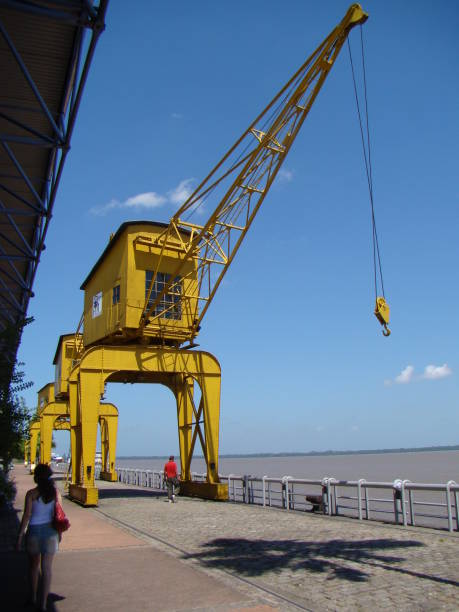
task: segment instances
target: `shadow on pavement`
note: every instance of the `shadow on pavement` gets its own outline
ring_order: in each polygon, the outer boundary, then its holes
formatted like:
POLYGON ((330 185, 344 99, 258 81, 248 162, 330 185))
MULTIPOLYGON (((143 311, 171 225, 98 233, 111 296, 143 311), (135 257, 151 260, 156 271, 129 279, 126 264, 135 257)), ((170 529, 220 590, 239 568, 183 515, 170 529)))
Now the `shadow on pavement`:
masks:
POLYGON ((105 487, 99 489, 99 499, 120 498, 137 498, 141 497, 162 499, 166 497, 167 495, 166 491, 162 492, 155 491, 146 489, 128 488, 111 488, 105 487))
MULTIPOLYGON (((420 542, 411 540, 373 539, 359 541, 333 540, 322 542, 291 540, 252 540, 241 538, 217 538, 202 546, 207 549, 199 553, 184 555, 188 559, 197 559, 206 566, 235 572, 246 577, 260 576, 267 572, 288 568, 292 571, 305 570, 314 573, 328 573, 328 579, 337 579, 355 582, 363 582, 368 580, 371 575, 362 568, 357 568, 356 564, 368 565, 386 568, 405 560, 399 553, 395 556, 386 554, 390 551, 398 551, 405 549, 425 546, 420 542), (352 562, 352 566, 340 562, 352 562)), ((398 571, 410 574, 414 574, 399 567, 393 567, 398 571)))

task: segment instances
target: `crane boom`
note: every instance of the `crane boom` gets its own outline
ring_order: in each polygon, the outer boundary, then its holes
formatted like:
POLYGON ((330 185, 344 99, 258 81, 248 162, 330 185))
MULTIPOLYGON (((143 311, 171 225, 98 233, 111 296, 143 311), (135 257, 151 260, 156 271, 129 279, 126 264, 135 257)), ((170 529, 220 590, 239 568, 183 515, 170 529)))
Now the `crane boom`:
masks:
MULTIPOLYGON (((338 55, 352 28, 365 22, 368 17, 359 4, 352 4, 342 20, 317 48, 268 105, 258 116, 174 215, 169 224, 154 240, 153 245, 159 254, 146 295, 145 305, 139 321, 139 336, 143 329, 156 319, 168 319, 167 312, 175 307, 179 299, 183 311, 192 311, 189 339, 192 343, 199 330, 201 322, 221 282, 251 225, 338 55), (163 255, 172 249, 178 251, 178 264, 160 291, 152 292, 161 267, 163 255), (205 223, 194 222, 201 208, 207 210, 213 202, 212 211, 205 223), (193 277, 193 292, 183 292, 183 279, 193 277), (190 270, 190 261, 195 265, 190 270)), ((164 320, 161 328, 166 329, 168 321, 164 320)))

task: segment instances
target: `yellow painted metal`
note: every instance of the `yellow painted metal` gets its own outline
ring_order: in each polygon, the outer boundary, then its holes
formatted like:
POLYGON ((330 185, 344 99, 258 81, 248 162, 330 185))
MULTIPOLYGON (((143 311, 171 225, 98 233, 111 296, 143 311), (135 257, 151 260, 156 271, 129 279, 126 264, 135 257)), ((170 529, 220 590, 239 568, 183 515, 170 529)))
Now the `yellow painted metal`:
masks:
MULTIPOLYGON (((108 345, 91 347, 83 353, 79 365, 72 370, 69 381, 69 398, 71 426, 79 442, 73 463, 72 484, 69 495, 84 505, 94 505, 97 501, 97 490, 94 483, 94 463, 98 414, 98 400, 107 382, 138 382, 166 384, 176 396, 177 406, 181 470, 184 482, 191 481, 191 460, 196 441, 200 440, 207 465, 207 482, 211 485, 219 484, 218 467, 219 425, 221 371, 217 360, 207 352, 136 345, 114 346, 108 345), (199 393, 200 397, 198 406, 194 399, 199 393)), ((204 494, 210 493, 213 498, 221 494, 225 499, 224 487, 201 488, 204 494)))
POLYGON ((38 443, 38 439, 40 432, 40 421, 37 419, 30 424, 29 429, 29 442, 30 464, 30 473, 33 473, 36 465, 37 449, 38 443))
POLYGON ((383 297, 377 297, 376 301, 374 314, 378 320, 384 328, 382 332, 384 336, 389 336, 391 332, 388 327, 390 315, 390 310, 389 306, 383 297))
MULTIPOLYGON (((68 397, 68 378, 71 370, 75 364, 78 355, 82 348, 82 335, 78 333, 72 334, 61 335, 59 339, 53 362, 55 366, 55 373, 54 394, 52 399, 63 399, 68 397)), ((52 390, 48 390, 44 392, 50 394, 52 390)), ((50 385, 46 385, 43 389, 47 389, 50 385)))
MULTIPOLYGON (((165 224, 149 222, 127 222, 120 227, 80 288, 85 290, 84 305, 84 332, 83 341, 86 348, 97 343, 114 343, 135 342, 138 337, 139 321, 145 304, 146 294, 151 284, 146 284, 147 272, 155 272, 161 260, 159 272, 164 275, 170 274, 185 255, 184 246, 189 238, 187 230, 181 230, 169 241, 168 249, 156 246, 157 237, 164 231, 165 224)), ((189 330, 193 324, 197 289, 196 280, 196 265, 194 260, 189 260, 185 265, 186 277, 171 294, 170 299, 171 303, 181 302, 179 317, 177 313, 172 313, 165 319, 155 319, 145 326, 143 334, 144 344, 163 342, 167 344, 179 345, 189 338, 189 330), (182 301, 186 295, 186 302, 182 301)))
POLYGON ((224 501, 228 501, 228 485, 225 483, 216 483, 200 482, 186 481, 180 483, 180 494, 191 497, 196 497, 224 501))
POLYGON ((85 485, 87 486, 78 485, 71 483, 69 485, 69 498, 77 502, 86 507, 92 507, 98 505, 98 491, 97 487, 85 485))
MULTIPOLYGON (((40 437, 40 463, 51 463, 52 435, 53 430, 66 430, 71 431, 69 402, 67 398, 61 401, 54 401, 54 383, 49 383, 38 391, 38 407, 37 412, 40 437)), ((118 415, 118 409, 111 403, 99 403, 98 422, 101 431, 102 451, 104 459, 101 474, 101 479, 112 481, 117 480, 115 470, 118 415)), ((71 457, 76 456, 75 443, 76 436, 71 436, 71 457)), ((68 379, 64 382, 68 386, 68 379)))
POLYGON ((70 430, 70 424, 68 420, 68 404, 65 402, 51 402, 40 412, 40 462, 48 464, 51 462, 52 440, 52 434, 55 429, 63 429, 70 430))
POLYGON ((101 467, 100 478, 107 481, 117 481, 117 475, 115 470, 117 437, 118 419, 118 410, 113 404, 105 403, 99 403, 99 420, 101 439, 102 465, 101 467))
POLYGON ((38 390, 37 395, 37 413, 42 409, 48 404, 55 401, 55 388, 54 383, 48 383, 38 390))
MULTIPOLYGON (((299 69, 174 215, 169 224, 133 222, 123 224, 115 234, 81 287, 85 291, 83 344, 78 330, 67 353, 64 340, 56 353, 56 389, 69 400, 73 459, 70 495, 84 505, 96 505, 97 490, 94 484, 94 463, 99 403, 107 382, 145 382, 165 384, 172 390, 176 399, 183 491, 220 499, 227 498, 227 489, 218 480, 218 459, 220 395, 220 368, 216 359, 209 353, 178 348, 188 342, 187 349, 192 348, 202 320, 224 276, 236 254, 352 28, 366 21, 367 15, 358 4, 352 4, 342 20, 299 69), (191 461, 197 439, 201 444, 207 467, 207 482, 203 487, 191 481, 191 461), (212 212, 204 223, 195 223, 188 218, 204 201, 212 212), (215 206, 208 206, 208 197, 215 197, 215 206)), ((109 421, 103 424, 103 436, 110 436, 109 421)))
MULTIPOLYGON (((55 401, 55 387, 54 383, 48 383, 41 388, 37 393, 38 397, 37 414, 40 425, 40 462, 48 464, 51 462, 52 442, 52 431, 57 428, 56 422, 59 428, 64 428, 63 423, 68 422, 69 413, 68 404, 64 401, 55 401)), ((65 428, 69 429, 69 425, 65 428)))
POLYGON ((170 220, 169 224, 154 241, 152 247, 161 250, 155 270, 161 272, 164 255, 184 230, 188 230, 187 239, 181 246, 181 255, 162 291, 152 299, 146 299, 139 323, 139 335, 144 334, 147 325, 161 321, 164 338, 176 325, 168 317, 172 309, 166 297, 180 289, 177 279, 183 284, 191 273, 194 283, 197 274, 198 297, 194 291, 189 299, 185 291, 181 301, 183 310, 192 313, 188 337, 191 343, 198 332, 203 318, 221 282, 249 229, 270 188, 352 28, 365 22, 368 16, 357 3, 349 7, 345 16, 229 150, 170 220), (204 223, 197 223, 187 219, 203 203, 213 211, 204 223))

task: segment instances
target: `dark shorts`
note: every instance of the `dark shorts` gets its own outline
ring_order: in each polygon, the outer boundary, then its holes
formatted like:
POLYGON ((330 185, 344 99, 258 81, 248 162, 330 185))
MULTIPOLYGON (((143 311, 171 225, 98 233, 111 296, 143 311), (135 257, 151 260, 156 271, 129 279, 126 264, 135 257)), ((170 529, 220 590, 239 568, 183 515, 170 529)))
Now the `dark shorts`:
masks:
POLYGON ((57 552, 58 548, 58 532, 52 527, 51 523, 44 523, 46 524, 33 525, 29 525, 26 538, 26 549, 28 553, 33 555, 40 554, 53 554, 57 552))

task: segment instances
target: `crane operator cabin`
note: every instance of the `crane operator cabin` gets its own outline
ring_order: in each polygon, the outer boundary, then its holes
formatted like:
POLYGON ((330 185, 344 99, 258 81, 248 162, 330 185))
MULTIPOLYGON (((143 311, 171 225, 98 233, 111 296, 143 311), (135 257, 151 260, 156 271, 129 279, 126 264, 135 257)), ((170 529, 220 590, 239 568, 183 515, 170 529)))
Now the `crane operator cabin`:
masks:
POLYGON ((168 224, 145 221, 124 222, 115 234, 111 236, 108 245, 81 286, 84 291, 84 324, 83 343, 86 348, 96 344, 133 344, 179 346, 192 338, 191 330, 196 317, 198 306, 196 260, 192 257, 181 268, 179 277, 174 272, 183 261, 190 238, 191 232, 180 228, 174 236, 164 234, 168 224))

